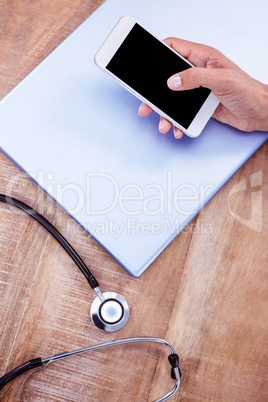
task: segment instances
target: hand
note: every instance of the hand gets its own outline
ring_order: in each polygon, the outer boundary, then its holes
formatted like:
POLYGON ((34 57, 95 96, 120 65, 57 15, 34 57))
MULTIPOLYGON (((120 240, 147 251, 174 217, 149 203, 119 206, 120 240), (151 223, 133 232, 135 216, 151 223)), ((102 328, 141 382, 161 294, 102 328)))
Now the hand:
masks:
MULTIPOLYGON (((196 66, 174 75, 168 79, 167 85, 173 90, 177 91, 193 89, 201 86, 211 89, 214 94, 221 102, 214 113, 212 117, 222 122, 230 125, 244 131, 268 131, 268 86, 252 78, 230 60, 217 50, 211 47, 175 38, 167 38, 164 42, 196 66)), ((159 130, 162 134, 168 132, 172 125, 171 122, 160 116, 159 130)), ((147 105, 142 103, 139 110, 140 116, 148 116, 153 110, 147 105)), ((174 134, 175 138, 182 138, 183 132, 174 126, 174 134)))

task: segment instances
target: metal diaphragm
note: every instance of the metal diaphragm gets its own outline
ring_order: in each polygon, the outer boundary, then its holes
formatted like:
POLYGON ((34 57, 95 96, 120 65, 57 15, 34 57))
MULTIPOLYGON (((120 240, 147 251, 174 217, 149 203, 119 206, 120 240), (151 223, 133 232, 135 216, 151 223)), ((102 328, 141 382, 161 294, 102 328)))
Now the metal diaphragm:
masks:
POLYGON ((90 312, 91 318, 94 324, 99 328, 104 331, 109 332, 113 332, 117 331, 123 327, 127 323, 129 316, 129 307, 127 302, 124 297, 117 293, 113 292, 104 292, 103 295, 105 299, 102 302, 99 297, 95 298, 91 306, 90 312))

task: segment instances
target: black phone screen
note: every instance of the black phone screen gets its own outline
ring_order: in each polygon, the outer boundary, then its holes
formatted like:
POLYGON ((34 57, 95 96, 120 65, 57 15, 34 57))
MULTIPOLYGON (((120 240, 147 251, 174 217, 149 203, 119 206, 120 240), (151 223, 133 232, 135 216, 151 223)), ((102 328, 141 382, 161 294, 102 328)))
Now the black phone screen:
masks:
POLYGON ((167 85, 167 79, 172 75, 192 67, 138 24, 136 23, 110 61, 105 67, 116 76, 123 81, 182 126, 187 129, 211 92, 209 89, 201 87, 196 89, 178 92, 170 90, 167 85))

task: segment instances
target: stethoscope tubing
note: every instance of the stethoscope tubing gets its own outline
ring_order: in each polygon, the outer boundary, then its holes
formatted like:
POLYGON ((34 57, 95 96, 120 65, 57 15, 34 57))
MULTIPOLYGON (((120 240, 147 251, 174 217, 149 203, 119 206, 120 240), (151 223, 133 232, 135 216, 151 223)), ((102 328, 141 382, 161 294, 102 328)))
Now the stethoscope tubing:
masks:
MULTIPOLYGON (((91 351, 97 350, 103 348, 122 344, 138 342, 155 342, 163 344, 167 346, 172 354, 175 354, 175 350, 170 343, 163 339, 154 337, 133 337, 131 338, 127 338, 111 341, 88 347, 69 352, 65 352, 61 353, 55 355, 50 358, 42 359, 43 364, 52 362, 86 352, 91 351)), ((179 387, 180 383, 180 372, 177 366, 174 371, 176 378, 176 382, 172 390, 170 391, 162 397, 155 400, 152 402, 162 402, 170 398, 176 392, 179 387)))
MULTIPOLYGON (((68 351, 56 354, 50 357, 44 358, 37 358, 23 364, 14 369, 10 372, 0 378, 0 389, 10 381, 24 372, 36 367, 39 367, 45 364, 47 365, 53 362, 83 353, 100 349, 107 347, 130 343, 139 342, 154 342, 163 344, 168 347, 172 355, 176 355, 174 349, 170 343, 163 339, 154 337, 131 337, 107 342, 83 348, 68 352, 68 351)), ((172 396, 177 390, 180 384, 180 372, 178 366, 174 367, 173 366, 176 382, 172 390, 163 396, 155 400, 154 402, 161 402, 166 400, 172 396)))
POLYGON ((86 278, 92 289, 96 289, 99 285, 98 282, 88 268, 84 262, 70 244, 54 226, 43 216, 34 209, 29 206, 21 201, 9 196, 4 194, 0 194, 0 201, 9 205, 14 206, 18 208, 26 213, 36 220, 57 240, 73 260, 86 278))
POLYGON ((69 352, 68 351, 54 355, 53 356, 48 358, 42 359, 42 363, 44 364, 48 362, 51 362, 70 357, 79 354, 90 351, 92 351, 103 348, 117 345, 122 344, 147 341, 145 342, 154 342, 161 343, 165 345, 170 349, 171 353, 175 353, 175 351, 171 344, 165 340, 160 338, 152 337, 134 337, 130 338, 126 338, 107 342, 76 350, 69 352))

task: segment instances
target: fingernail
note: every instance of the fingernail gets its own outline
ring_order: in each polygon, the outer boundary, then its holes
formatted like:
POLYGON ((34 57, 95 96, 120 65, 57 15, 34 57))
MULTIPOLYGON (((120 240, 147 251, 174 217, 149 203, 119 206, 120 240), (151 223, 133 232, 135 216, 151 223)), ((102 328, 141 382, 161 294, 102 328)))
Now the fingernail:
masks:
POLYGON ((180 139, 181 137, 181 131, 175 127, 173 128, 174 132, 174 136, 176 139, 180 139))
POLYGON ((180 87, 182 83, 181 84, 181 79, 179 75, 175 75, 175 76, 170 77, 167 82, 170 89, 176 89, 180 87))
POLYGON ((161 121, 160 120, 159 127, 159 131, 161 132, 163 126, 161 121))
POLYGON ((143 104, 141 104, 138 111, 138 114, 140 114, 143 106, 143 104))

